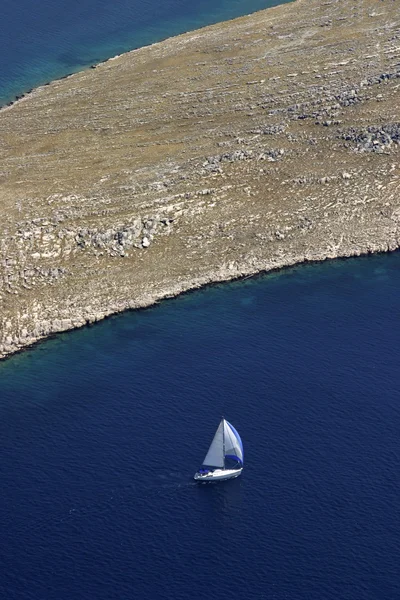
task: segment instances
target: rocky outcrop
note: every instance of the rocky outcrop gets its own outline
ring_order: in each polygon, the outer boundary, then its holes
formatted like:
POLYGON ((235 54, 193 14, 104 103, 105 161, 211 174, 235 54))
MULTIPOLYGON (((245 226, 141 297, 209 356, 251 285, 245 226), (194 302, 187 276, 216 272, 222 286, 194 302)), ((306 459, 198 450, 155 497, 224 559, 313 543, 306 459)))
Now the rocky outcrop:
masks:
POLYGON ((147 248, 157 235, 162 235, 171 234, 173 219, 169 217, 163 217, 155 216, 144 219, 138 218, 133 221, 133 223, 118 227, 104 230, 92 229, 80 229, 74 236, 74 240, 79 248, 86 250, 90 250, 98 256, 102 256, 105 252, 110 256, 128 256, 130 250, 134 249, 147 248))
POLYGON ((0 112, 0 357, 6 356, 53 333, 92 323, 112 313, 151 304, 163 298, 215 281, 231 279, 300 262, 392 250, 400 245, 400 102, 400 21, 397 3, 362 0, 356 4, 343 0, 300 0, 296 2, 190 33, 112 59, 91 69, 38 88, 0 112))
POLYGON ((389 150, 393 144, 400 145, 400 123, 389 123, 380 127, 372 126, 358 130, 353 127, 342 135, 344 140, 352 142, 354 145, 354 149, 361 152, 373 152, 382 153, 389 150))

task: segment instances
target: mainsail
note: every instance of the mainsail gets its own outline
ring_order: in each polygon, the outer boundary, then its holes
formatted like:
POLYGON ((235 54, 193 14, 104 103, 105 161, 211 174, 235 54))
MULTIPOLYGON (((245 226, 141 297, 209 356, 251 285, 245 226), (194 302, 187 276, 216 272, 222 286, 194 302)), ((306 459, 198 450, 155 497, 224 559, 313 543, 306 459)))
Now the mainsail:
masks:
POLYGON ((222 419, 217 430, 203 463, 203 465, 214 467, 225 468, 225 458, 231 459, 236 461, 243 465, 243 447, 240 436, 234 427, 229 422, 224 419, 222 419))
POLYGON ((215 467, 224 467, 225 464, 224 459, 223 444, 224 446, 223 436, 224 438, 224 420, 222 420, 218 428, 204 460, 203 465, 215 467))

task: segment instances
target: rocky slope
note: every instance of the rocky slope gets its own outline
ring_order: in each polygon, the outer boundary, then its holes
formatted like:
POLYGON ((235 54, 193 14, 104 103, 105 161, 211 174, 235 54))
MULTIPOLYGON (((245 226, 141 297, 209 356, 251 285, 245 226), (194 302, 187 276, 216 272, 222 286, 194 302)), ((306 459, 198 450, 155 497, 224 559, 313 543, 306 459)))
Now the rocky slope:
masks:
POLYGON ((83 325, 125 309, 148 305, 159 299, 213 281, 229 279, 298 262, 395 249, 399 246, 400 198, 400 5, 398 1, 301 0, 174 38, 109 60, 91 69, 37 89, 0 112, 0 358, 55 332, 83 325))

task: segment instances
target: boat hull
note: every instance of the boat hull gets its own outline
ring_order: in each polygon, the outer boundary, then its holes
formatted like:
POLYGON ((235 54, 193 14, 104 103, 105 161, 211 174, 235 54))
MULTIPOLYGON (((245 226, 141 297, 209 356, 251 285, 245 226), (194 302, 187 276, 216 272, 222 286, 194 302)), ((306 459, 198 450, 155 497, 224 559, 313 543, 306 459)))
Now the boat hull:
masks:
POLYGON ((217 469, 213 471, 206 474, 202 474, 198 472, 194 475, 194 479, 199 482, 206 482, 219 481, 231 479, 238 477, 241 473, 243 469, 239 468, 240 469, 217 469))

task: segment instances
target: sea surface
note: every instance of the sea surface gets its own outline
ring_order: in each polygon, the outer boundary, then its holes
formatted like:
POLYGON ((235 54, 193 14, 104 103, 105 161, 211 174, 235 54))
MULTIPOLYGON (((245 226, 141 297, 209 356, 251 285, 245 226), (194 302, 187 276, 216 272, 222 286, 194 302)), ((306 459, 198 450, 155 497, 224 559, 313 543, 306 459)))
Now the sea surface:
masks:
POLYGON ((400 252, 388 255, 302 266, 240 282, 214 286, 167 301, 147 310, 126 313, 91 327, 58 336, 0 364, 0 530, 0 597, 12 600, 161 599, 390 600, 399 600, 400 513, 399 492, 400 454, 399 346, 400 332, 400 252), (245 448, 245 468, 241 478, 216 484, 196 484, 191 478, 203 459, 222 414, 240 430, 245 448))
POLYGON ((227 20, 282 3, 289 0, 202 0, 198 2, 190 0, 72 0, 2 0, 0 12, 0 106, 32 88, 51 80, 82 69, 123 52, 159 41, 165 38, 221 21, 227 20))
MULTIPOLYGON (((163 303, 145 311, 130 312, 85 329, 58 336, 0 364, 0 598, 6 600, 210 600, 400 600, 400 514, 399 491, 400 455, 400 253, 387 255, 307 265, 240 282, 210 287, 163 303), (240 479, 212 485, 196 485, 191 478, 203 459, 222 414, 241 432, 245 448, 245 469, 240 479)), ((207 0, 197 4, 184 0, 105 2, 98 0, 37 2, 3 0, 0 24, 0 98, 7 100, 35 85, 124 51, 183 31, 271 5, 260 0, 207 0)))

